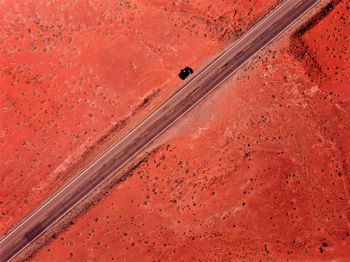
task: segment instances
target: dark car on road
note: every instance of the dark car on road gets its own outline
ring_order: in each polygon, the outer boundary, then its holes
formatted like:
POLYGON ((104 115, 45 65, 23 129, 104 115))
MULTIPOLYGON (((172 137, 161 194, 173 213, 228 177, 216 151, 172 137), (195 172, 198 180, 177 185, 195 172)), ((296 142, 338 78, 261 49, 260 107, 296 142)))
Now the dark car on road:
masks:
POLYGON ((180 71, 180 73, 178 74, 181 79, 184 80, 191 74, 193 73, 193 69, 187 66, 188 67, 186 67, 180 71))

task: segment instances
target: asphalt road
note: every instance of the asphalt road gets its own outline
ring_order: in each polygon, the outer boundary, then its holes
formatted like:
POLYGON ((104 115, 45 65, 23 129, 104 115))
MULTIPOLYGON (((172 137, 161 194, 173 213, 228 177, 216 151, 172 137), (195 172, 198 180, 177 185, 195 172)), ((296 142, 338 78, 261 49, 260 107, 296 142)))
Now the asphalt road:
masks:
POLYGON ((69 183, 60 190, 20 223, 11 231, 4 235, 0 242, 0 261, 10 260, 66 213, 115 171, 120 168, 148 145, 208 94, 260 50, 280 34, 320 0, 287 0, 260 22, 251 30, 228 48, 200 72, 190 77, 182 87, 139 125, 69 183))

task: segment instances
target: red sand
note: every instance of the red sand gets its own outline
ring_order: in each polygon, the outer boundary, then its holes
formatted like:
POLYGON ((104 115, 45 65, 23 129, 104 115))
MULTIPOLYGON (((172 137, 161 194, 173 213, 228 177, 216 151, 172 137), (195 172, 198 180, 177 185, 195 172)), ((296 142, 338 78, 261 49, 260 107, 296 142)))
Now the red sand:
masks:
POLYGON ((321 84, 322 88, 336 92, 346 97, 350 97, 350 75, 349 71, 350 65, 350 37, 350 21, 349 17, 350 3, 349 1, 342 1, 339 5, 327 18, 320 21, 318 25, 307 32, 301 38, 310 53, 315 59, 316 63, 320 66, 322 71, 328 78, 323 80, 321 84))
MULTIPOLYGON (((345 261, 350 258, 349 154, 350 150, 350 109, 349 98, 319 86, 307 77, 303 64, 296 59, 288 48, 289 40, 285 39, 272 47, 246 71, 241 73, 228 82, 178 125, 179 134, 165 144, 137 169, 127 181, 112 189, 109 194, 63 233, 36 254, 32 261, 58 261, 65 259, 72 261, 113 260, 120 261, 187 260, 217 261, 244 260, 248 261, 269 260, 280 261, 289 260, 330 260, 345 261)), ((337 90, 349 88, 343 81, 333 82, 337 90)), ((324 23, 332 24, 336 16, 332 15, 325 18, 324 23)), ((344 4, 334 10, 343 13, 344 4)), ((344 74, 349 74, 349 67, 344 69, 344 74)), ((318 32, 318 24, 311 32, 318 32)))
POLYGON ((179 82, 177 75, 179 69, 188 64, 196 68, 224 46, 224 41, 233 38, 271 8, 277 1, 273 0, 257 5, 249 1, 242 5, 234 5, 227 9, 231 1, 223 1, 213 5, 208 1, 175 4, 171 1, 165 4, 161 1, 58 1, 57 3, 24 1, 14 3, 8 0, 0 2, 1 26, 0 56, 1 84, 0 105, 1 109, 0 122, 1 169, 0 174, 1 185, 0 196, 0 232, 4 232, 37 205, 70 177, 73 173, 64 173, 68 168, 79 161, 82 155, 121 120, 130 115, 135 107, 148 95, 157 89, 161 90, 160 99, 154 102, 153 107, 169 94, 179 82), (229 30, 235 34, 228 34, 229 30))

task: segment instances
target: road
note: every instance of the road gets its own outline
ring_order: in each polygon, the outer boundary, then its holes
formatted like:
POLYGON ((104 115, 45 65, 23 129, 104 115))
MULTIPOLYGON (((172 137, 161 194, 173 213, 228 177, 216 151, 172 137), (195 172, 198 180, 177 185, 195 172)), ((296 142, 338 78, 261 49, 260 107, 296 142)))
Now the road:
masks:
POLYGON ((71 209, 114 172, 119 169, 144 149, 175 122, 237 70, 243 64, 251 58, 260 50, 284 31, 314 5, 320 0, 287 0, 273 11, 240 39, 229 47, 201 71, 189 78, 179 90, 168 99, 139 125, 82 172, 20 223, 11 231, 4 235, 0 242, 0 261, 7 261, 14 257, 71 209))

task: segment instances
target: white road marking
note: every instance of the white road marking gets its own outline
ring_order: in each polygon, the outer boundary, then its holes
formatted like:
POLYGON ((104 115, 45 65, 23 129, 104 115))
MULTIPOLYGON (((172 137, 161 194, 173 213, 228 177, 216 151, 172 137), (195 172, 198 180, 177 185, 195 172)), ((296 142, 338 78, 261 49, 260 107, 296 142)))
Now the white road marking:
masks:
MULTIPOLYGON (((52 201, 59 195, 68 187, 75 181, 85 174, 87 170, 94 166, 97 162, 111 151, 136 131, 149 119, 157 113, 173 100, 176 96, 175 94, 177 94, 184 90, 181 88, 180 90, 171 97, 163 104, 133 129, 119 141, 115 144, 110 147, 107 151, 86 168, 77 176, 72 180, 67 183, 64 187, 57 192, 46 202, 38 209, 14 228, 12 231, 6 234, 4 238, 0 240, 0 244, 9 236, 26 222, 32 217, 39 211, 52 201)), ((184 87, 187 85, 203 73, 210 69, 211 65, 212 65, 220 58, 225 54, 230 51, 237 45, 250 35, 251 33, 255 31, 257 27, 258 27, 270 17, 281 9, 286 4, 294 0, 288 0, 282 4, 277 8, 270 13, 256 25, 252 28, 241 38, 237 41, 230 47, 226 50, 206 67, 203 71, 200 72, 191 79, 191 81, 184 85, 184 87)))
MULTIPOLYGON (((164 129, 151 140, 131 156, 123 165, 116 169, 113 173, 115 173, 126 165, 128 161, 135 157, 138 153, 144 149, 156 139, 166 131, 180 118, 184 115, 205 98, 211 93, 223 82, 250 60, 261 50, 287 30, 290 27, 298 21, 294 20, 292 23, 287 26, 284 30, 279 33, 268 42, 264 45, 258 50, 248 59, 221 81, 204 96, 192 105, 185 111, 174 120, 164 129)), ((71 181, 38 209, 22 222, 8 234, 1 239, 0 244, 7 238, 20 228, 21 226, 49 203, 56 197, 60 194, 76 180, 86 172, 90 168, 97 162, 117 146, 124 140, 138 129, 140 126, 174 98, 174 94, 166 103, 162 105, 129 133, 123 138, 102 155, 75 178, 71 181)), ((70 211, 83 200, 93 191, 111 177, 108 176, 92 189, 82 198, 73 206, 54 221, 46 228, 50 228, 53 224, 59 220, 70 211)), ((268 18, 261 21, 236 43, 228 50, 223 52, 223 54, 229 51, 255 29, 263 22, 268 18)), ((47 230, 45 230, 10 258, 10 260, 20 253, 23 250, 34 241, 43 234, 47 230)), ((318 0, 311 6, 300 15, 301 16, 307 12, 317 4, 321 0, 318 0)), ((267 17, 269 17, 284 5, 288 2, 294 0, 288 0, 267 17)), ((209 64, 208 68, 207 68, 200 72, 201 74, 208 69, 217 59, 209 64)), ((180 89, 178 93, 179 93, 184 89, 180 89)), ((222 57, 221 54, 218 58, 222 57)), ((194 77, 191 81, 196 78, 194 77)))

